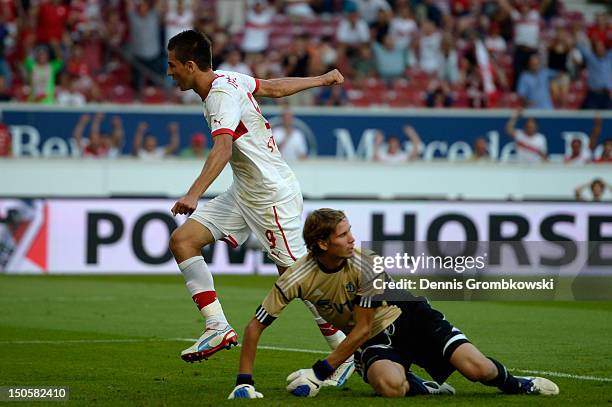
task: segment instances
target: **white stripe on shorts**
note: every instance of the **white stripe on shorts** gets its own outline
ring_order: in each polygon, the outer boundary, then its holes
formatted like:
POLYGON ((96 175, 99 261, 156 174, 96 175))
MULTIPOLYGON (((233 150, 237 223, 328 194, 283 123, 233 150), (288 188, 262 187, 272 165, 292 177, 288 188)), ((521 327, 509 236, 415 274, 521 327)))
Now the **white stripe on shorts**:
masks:
POLYGON ((453 343, 458 340, 463 339, 467 340, 467 337, 462 333, 452 337, 452 338, 448 340, 444 347, 442 352, 442 356, 444 356, 448 347, 453 343))

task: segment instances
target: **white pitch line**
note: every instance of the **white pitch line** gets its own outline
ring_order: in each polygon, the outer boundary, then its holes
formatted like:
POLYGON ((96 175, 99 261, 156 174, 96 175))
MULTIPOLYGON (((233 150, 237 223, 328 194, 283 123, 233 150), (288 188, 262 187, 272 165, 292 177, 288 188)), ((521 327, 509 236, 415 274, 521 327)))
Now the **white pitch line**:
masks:
MULTIPOLYGON (((122 339, 93 339, 71 340, 10 340, 0 341, 0 345, 11 344, 54 344, 77 343, 131 343, 154 342, 169 342, 174 341, 189 342, 193 342, 197 340, 196 338, 184 338, 179 337, 175 338, 154 338, 148 339, 144 338, 122 339)), ((556 377, 560 377, 588 381, 612 382, 612 378, 583 375, 578 375, 560 372, 533 370, 514 368, 508 370, 532 374, 536 374, 556 377)), ((301 353, 320 354, 328 354, 328 351, 308 349, 280 347, 276 346, 260 345, 258 349, 301 353)))
MULTIPOLYGON (((257 348, 267 350, 284 351, 300 353, 323 354, 329 354, 329 351, 317 350, 306 349, 294 348, 289 348, 272 346, 264 345, 258 345, 257 348)), ((177 341, 194 342, 198 339, 195 338, 170 338, 177 341)))
POLYGON ((79 297, 59 296, 54 297, 1 297, 0 302, 4 303, 19 302, 60 302, 88 301, 113 301, 117 299, 117 297, 109 296, 101 296, 79 297))
POLYGON ((331 353, 329 351, 313 350, 308 349, 288 348, 278 347, 274 346, 270 346, 262 345, 263 346, 258 346, 258 348, 268 350, 276 350, 280 351, 297 352, 305 353, 320 354, 327 354, 331 353))
POLYGON ((0 345, 7 344, 53 344, 76 343, 85 343, 83 344, 92 343, 131 343, 154 342, 159 342, 176 341, 176 338, 169 338, 165 339, 160 339, 91 339, 69 340, 16 340, 0 341, 0 345))
POLYGON ((612 378, 608 378, 593 376, 578 375, 566 373, 559 372, 543 371, 533 370, 521 369, 515 368, 517 369, 510 369, 508 370, 532 374, 536 374, 557 377, 569 378, 574 379, 592 381, 608 382, 612 382, 612 378))

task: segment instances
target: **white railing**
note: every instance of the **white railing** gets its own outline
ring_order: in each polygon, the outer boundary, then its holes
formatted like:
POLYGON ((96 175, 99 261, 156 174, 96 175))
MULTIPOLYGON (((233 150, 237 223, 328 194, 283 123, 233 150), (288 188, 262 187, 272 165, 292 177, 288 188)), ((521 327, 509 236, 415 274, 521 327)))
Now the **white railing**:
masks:
MULTIPOLYGON (((578 167, 552 163, 533 165, 478 163, 414 162, 397 165, 327 159, 315 159, 291 164, 300 182, 304 195, 311 198, 341 197, 473 199, 573 199, 575 187, 598 177, 612 185, 612 166, 595 164, 578 167)), ((37 197, 180 196, 186 191, 201 169, 202 160, 168 159, 156 161, 141 161, 130 158, 115 160, 75 159, 45 159, 23 158, 0 160, 0 196, 37 197)), ((233 179, 228 166, 207 192, 206 196, 213 196, 225 190, 233 179)))

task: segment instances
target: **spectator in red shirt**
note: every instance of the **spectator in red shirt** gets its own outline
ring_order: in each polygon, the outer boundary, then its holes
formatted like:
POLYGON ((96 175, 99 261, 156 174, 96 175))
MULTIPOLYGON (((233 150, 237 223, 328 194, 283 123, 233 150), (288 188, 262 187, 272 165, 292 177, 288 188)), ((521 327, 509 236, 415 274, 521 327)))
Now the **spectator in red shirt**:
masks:
POLYGON ((69 3, 69 14, 67 23, 71 31, 71 36, 75 36, 78 38, 82 38, 91 34, 98 34, 102 24, 102 3, 114 3, 112 2, 97 0, 71 0, 69 3))
POLYGON ((469 14, 470 8, 470 0, 451 0, 450 3, 451 11, 454 16, 463 16, 469 14))
POLYGON ((593 161, 595 163, 602 164, 612 164, 612 139, 608 138, 609 139, 604 140, 603 146, 603 150, 601 155, 593 161))
POLYGON ((83 49, 81 45, 75 44, 72 48, 70 56, 66 64, 66 69, 68 73, 74 76, 90 76, 91 72, 89 66, 83 57, 83 49))
POLYGON ((42 0, 40 4, 36 7, 33 10, 37 23, 37 41, 41 43, 50 43, 54 41, 61 42, 66 28, 66 24, 68 20, 68 8, 62 0, 42 0))
POLYGON ((12 139, 10 131, 8 127, 4 123, 0 122, 0 157, 10 157, 11 155, 12 139))
POLYGON ((564 158, 564 163, 570 165, 582 165, 590 162, 592 158, 591 155, 591 146, 587 149, 584 148, 581 139, 573 139, 571 142, 571 150, 570 155, 564 158))
POLYGON ((16 19, 17 15, 17 5, 15 0, 0 0, 0 14, 4 17, 5 21, 13 23, 16 19))
POLYGON ((36 19, 31 15, 22 11, 18 17, 16 27, 15 42, 21 46, 15 47, 12 57, 16 60, 21 61, 25 59, 36 43, 36 30, 37 32, 36 19))
POLYGON ((100 130, 101 124, 104 118, 104 113, 98 112, 94 117, 91 126, 89 139, 84 140, 82 136, 86 127, 91 120, 90 114, 82 114, 73 132, 73 137, 80 150, 83 157, 98 158, 116 158, 120 155, 123 144, 124 136, 123 126, 120 117, 116 116, 112 117, 112 131, 110 135, 102 134, 100 130))
POLYGON ((612 164, 612 138, 609 138, 604 140, 603 145, 603 150, 600 156, 594 159, 592 163, 603 164, 612 164))
POLYGON ((74 83, 73 86, 76 90, 90 98, 94 98, 100 94, 100 90, 92 76, 92 69, 85 57, 84 58, 83 45, 76 44, 72 47, 70 56, 66 62, 66 70, 74 83))
POLYGON ((588 29, 588 36, 592 43, 601 42, 605 44, 607 48, 612 48, 612 25, 609 18, 605 13, 602 13, 597 15, 595 20, 595 24, 588 29))
POLYGON ((141 159, 149 160, 152 159, 159 159, 173 155, 179 146, 180 142, 180 132, 178 122, 172 122, 168 124, 168 130, 170 134, 170 143, 161 147, 155 135, 147 132, 149 128, 149 124, 143 121, 139 123, 134 138, 132 151, 132 155, 141 159))
MULTIPOLYGON (((600 156, 593 159, 593 163, 605 163, 612 164, 612 138, 606 138, 603 143, 603 150, 600 156)), ((595 148, 598 139, 601 132, 602 124, 602 120, 600 115, 596 115, 594 120, 593 127, 590 137, 590 143, 593 149, 595 148)))

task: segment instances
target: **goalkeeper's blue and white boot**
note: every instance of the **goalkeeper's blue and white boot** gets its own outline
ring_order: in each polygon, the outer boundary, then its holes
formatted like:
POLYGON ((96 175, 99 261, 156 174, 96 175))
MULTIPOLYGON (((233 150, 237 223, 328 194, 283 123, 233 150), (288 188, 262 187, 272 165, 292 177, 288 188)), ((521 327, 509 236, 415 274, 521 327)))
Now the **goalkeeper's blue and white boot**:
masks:
POLYGON ((446 382, 442 384, 438 384, 437 382, 433 381, 426 381, 422 383, 427 388, 430 395, 455 395, 455 389, 451 385, 446 382))
POLYGON ((187 362, 192 362, 205 360, 222 349, 228 349, 238 344, 238 337, 236 333, 229 324, 220 329, 206 328, 198 340, 191 346, 181 352, 181 358, 187 362))
POLYGON ((325 386, 330 386, 339 387, 345 384, 346 382, 355 370, 355 364, 354 357, 352 356, 341 364, 328 379, 325 380, 322 385, 325 386))
POLYGON ((445 382, 441 385, 434 381, 427 381, 410 371, 406 372, 406 378, 409 384, 409 390, 406 396, 425 395, 455 395, 455 389, 449 384, 445 382))
POLYGON ((514 376, 520 383, 522 392, 525 394, 531 394, 538 395, 536 394, 547 395, 559 395, 559 388, 555 383, 548 379, 540 377, 520 377, 514 376))

